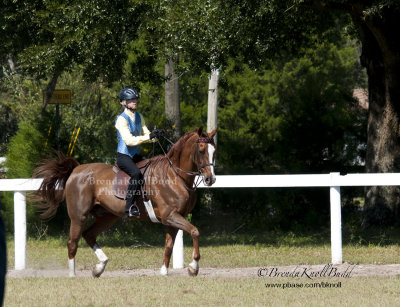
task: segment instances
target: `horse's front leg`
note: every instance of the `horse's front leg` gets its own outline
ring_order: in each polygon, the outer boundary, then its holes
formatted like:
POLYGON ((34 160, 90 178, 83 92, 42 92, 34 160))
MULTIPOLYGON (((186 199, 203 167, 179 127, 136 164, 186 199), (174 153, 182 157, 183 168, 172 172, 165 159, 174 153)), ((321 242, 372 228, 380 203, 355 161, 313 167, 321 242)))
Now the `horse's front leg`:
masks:
POLYGON ((161 266, 160 273, 161 275, 166 276, 168 275, 168 269, 170 262, 171 257, 176 236, 178 229, 177 229, 173 227, 165 226, 166 232, 166 238, 164 250, 164 255, 162 267, 161 266))
MULTIPOLYGON (((192 237, 193 241, 193 260, 188 267, 188 271, 189 275, 194 276, 198 275, 199 268, 198 261, 200 260, 199 243, 199 232, 197 228, 190 223, 181 215, 175 211, 172 211, 168 216, 163 223, 169 226, 187 231, 192 237)), ((165 262, 165 257, 164 260, 165 262)))

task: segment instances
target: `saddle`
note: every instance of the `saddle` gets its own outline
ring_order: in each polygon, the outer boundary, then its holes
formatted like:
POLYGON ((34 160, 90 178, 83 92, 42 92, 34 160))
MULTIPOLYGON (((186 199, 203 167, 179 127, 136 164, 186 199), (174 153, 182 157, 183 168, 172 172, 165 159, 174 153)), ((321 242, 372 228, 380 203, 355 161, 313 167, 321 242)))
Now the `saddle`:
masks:
MULTIPOLYGON (((126 199, 126 195, 129 183, 130 177, 127 173, 123 171, 115 164, 113 167, 113 171, 116 173, 112 183, 112 191, 114 195, 118 198, 122 199, 126 199)), ((139 167, 139 168, 142 175, 145 175, 144 174, 148 167, 150 163, 148 160, 143 160, 135 164, 139 167)), ((140 187, 142 191, 141 196, 142 195, 144 195, 143 190, 142 190, 144 185, 144 184, 140 187)))

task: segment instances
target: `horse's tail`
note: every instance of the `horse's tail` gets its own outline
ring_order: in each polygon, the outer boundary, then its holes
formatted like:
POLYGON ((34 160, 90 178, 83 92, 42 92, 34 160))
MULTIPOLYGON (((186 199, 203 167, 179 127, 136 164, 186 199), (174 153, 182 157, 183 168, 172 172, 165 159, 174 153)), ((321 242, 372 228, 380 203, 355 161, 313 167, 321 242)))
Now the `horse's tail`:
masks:
POLYGON ((36 178, 43 178, 40 188, 34 193, 33 200, 42 202, 36 206, 42 211, 41 216, 42 219, 51 219, 56 213, 60 202, 64 200, 64 190, 67 181, 74 168, 80 164, 72 157, 65 157, 62 153, 57 152, 58 159, 47 159, 40 162, 38 167, 34 170, 33 177, 36 178))

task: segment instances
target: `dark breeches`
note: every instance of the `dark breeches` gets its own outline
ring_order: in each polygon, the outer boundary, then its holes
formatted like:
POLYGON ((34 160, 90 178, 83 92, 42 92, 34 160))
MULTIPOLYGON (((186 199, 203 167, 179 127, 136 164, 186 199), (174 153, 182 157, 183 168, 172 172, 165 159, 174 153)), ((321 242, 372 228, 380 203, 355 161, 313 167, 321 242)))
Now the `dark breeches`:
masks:
POLYGON ((137 155, 136 155, 132 158, 129 156, 124 154, 118 153, 117 154, 117 164, 119 168, 125 172, 130 176, 132 180, 136 180, 136 182, 141 179, 141 174, 139 169, 136 165, 136 163, 140 161, 141 157, 137 155))
MULTIPOLYGON (((142 183, 142 175, 139 168, 137 167, 136 163, 142 160, 142 156, 136 155, 132 158, 129 156, 124 154, 118 153, 117 154, 117 164, 119 168, 125 172, 131 177, 129 183, 128 190, 128 194, 134 194, 135 192, 142 183)), ((131 195, 127 195, 127 198, 131 198, 131 195)))

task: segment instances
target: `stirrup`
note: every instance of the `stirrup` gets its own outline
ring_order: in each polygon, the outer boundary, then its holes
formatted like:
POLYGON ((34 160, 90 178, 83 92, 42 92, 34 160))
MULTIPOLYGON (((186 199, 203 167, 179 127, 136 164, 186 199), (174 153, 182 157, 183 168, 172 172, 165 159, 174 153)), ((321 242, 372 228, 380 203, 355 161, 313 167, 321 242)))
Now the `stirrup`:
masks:
POLYGON ((132 204, 128 210, 125 214, 128 218, 133 217, 137 218, 141 216, 140 215, 139 209, 136 204, 132 204))

